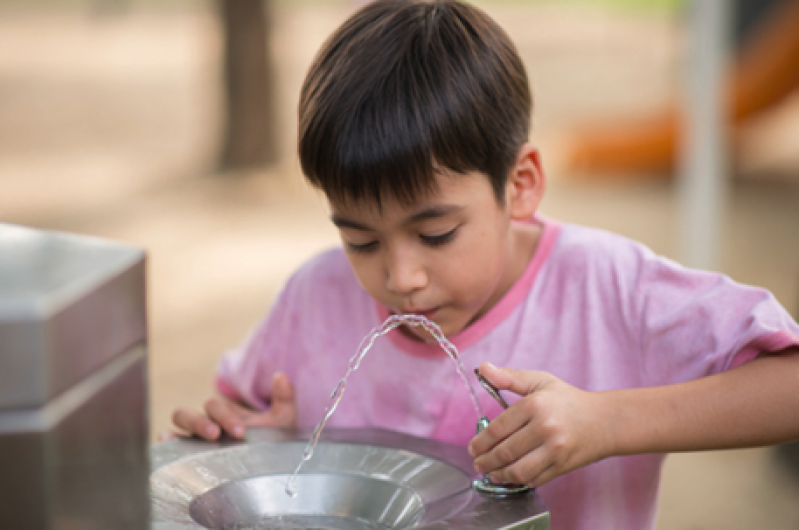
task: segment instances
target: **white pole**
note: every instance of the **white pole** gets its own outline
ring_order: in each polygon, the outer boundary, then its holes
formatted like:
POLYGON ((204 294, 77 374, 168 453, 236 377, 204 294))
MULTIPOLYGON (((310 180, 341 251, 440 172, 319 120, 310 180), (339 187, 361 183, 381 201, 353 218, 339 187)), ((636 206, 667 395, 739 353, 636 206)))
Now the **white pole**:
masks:
POLYGON ((732 12, 731 0, 691 0, 689 4, 687 60, 682 155, 679 186, 681 217, 681 259, 687 266, 704 269, 718 269, 722 234, 722 223, 726 193, 727 169, 727 135, 724 88, 728 57, 728 38, 732 12))

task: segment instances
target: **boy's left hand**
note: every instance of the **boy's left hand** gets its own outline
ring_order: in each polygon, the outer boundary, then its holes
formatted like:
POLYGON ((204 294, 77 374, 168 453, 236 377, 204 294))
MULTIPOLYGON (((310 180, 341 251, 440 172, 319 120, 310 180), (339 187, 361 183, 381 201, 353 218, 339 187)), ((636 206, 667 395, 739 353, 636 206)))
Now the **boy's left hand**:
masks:
POLYGON ((487 362, 480 365, 480 373, 498 389, 511 391, 523 397, 489 423, 487 428, 470 442, 468 450, 475 459, 475 469, 479 474, 488 473, 493 482, 522 484, 532 487, 540 486, 558 476, 611 455, 606 419, 601 394, 584 391, 572 386, 545 372, 498 368, 487 362))

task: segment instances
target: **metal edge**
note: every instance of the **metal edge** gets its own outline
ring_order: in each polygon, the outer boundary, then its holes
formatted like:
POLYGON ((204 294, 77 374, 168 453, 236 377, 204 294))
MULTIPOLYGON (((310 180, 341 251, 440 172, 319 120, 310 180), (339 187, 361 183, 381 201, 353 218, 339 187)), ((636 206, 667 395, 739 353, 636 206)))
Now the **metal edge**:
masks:
POLYGON ((146 361, 146 346, 142 344, 125 354, 116 358, 82 381, 49 402, 43 407, 31 410, 20 410, 0 411, 0 434, 28 432, 44 432, 51 429, 79 408, 96 394, 99 390, 107 385, 139 361, 146 361))

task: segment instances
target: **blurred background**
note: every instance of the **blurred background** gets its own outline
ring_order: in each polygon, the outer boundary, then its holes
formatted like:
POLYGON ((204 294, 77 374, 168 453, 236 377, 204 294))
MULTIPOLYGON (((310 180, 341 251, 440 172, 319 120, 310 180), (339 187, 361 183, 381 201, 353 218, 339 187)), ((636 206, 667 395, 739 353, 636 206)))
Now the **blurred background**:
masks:
MULTIPOLYGON (((112 238, 147 249, 152 438, 169 427, 171 411, 178 406, 200 407, 212 391, 212 371, 221 353, 238 344, 267 311, 274 295, 293 269, 313 254, 338 243, 322 197, 304 184, 295 155, 296 107, 302 76, 323 39, 360 4, 354 0, 37 0, 4 0, 0 7, 0 222, 112 238)), ((535 97, 533 140, 541 146, 550 185, 543 212, 564 221, 599 226, 639 240, 661 254, 681 260, 684 208, 679 191, 682 137, 679 107, 684 96, 691 6, 680 0, 484 0, 478 3, 508 31, 526 62, 535 97)), ((729 75, 724 85, 730 122, 723 162, 718 250, 713 267, 741 282, 766 286, 795 317, 799 311, 799 91, 799 45, 788 21, 799 27, 794 0, 738 2, 739 14, 729 20, 729 75)), ((665 530, 799 528, 799 466, 794 448, 673 455, 667 459, 658 529, 665 530)))

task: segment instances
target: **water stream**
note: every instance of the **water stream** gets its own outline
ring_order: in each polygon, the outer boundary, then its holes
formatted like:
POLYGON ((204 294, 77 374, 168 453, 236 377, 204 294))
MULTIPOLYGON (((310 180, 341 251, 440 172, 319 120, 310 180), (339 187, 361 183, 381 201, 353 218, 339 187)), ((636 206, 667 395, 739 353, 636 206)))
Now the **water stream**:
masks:
POLYGON ((291 497, 297 496, 296 478, 305 462, 311 458, 325 424, 335 411, 346 389, 347 380, 351 373, 358 369, 367 352, 371 349, 376 339, 403 324, 415 327, 422 327, 433 337, 454 362, 456 370, 469 391, 478 419, 485 416, 476 395, 475 391, 467 377, 465 367, 459 358, 457 349, 444 335, 438 325, 423 316, 414 314, 404 315, 392 315, 381 324, 370 331, 361 342, 354 356, 350 359, 347 372, 339 382, 331 395, 329 404, 326 408, 323 418, 315 428, 305 449, 302 458, 293 474, 288 480, 286 486, 286 493, 291 497))

